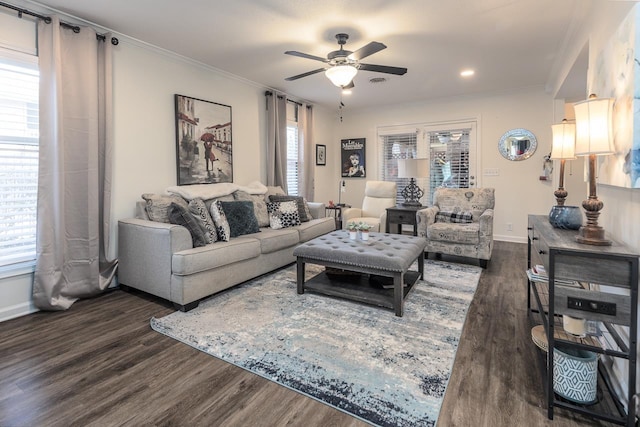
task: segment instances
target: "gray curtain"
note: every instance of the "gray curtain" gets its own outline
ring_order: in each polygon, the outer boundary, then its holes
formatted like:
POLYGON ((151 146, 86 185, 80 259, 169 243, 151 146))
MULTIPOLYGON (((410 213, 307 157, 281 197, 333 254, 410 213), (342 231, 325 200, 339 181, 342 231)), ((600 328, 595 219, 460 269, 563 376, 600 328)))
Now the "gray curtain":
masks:
POLYGON ((45 310, 65 310, 79 298, 93 296, 100 293, 109 286, 115 274, 117 261, 107 259, 111 201, 112 133, 111 53, 110 35, 106 35, 106 43, 97 40, 95 31, 84 26, 78 34, 59 25, 59 18, 54 16, 50 25, 40 21, 38 25, 38 46, 40 70, 40 137, 37 224, 36 267, 33 293, 34 305, 45 310))
POLYGON ((299 158, 300 172, 298 176, 299 182, 299 188, 302 196, 310 201, 314 201, 314 190, 315 184, 314 180, 315 172, 315 151, 313 141, 313 110, 311 105, 303 105, 298 108, 299 158))
POLYGON ((271 94, 266 96, 267 104, 267 185, 272 186, 281 186, 286 193, 287 191, 286 169, 287 141, 286 97, 272 92, 271 94))

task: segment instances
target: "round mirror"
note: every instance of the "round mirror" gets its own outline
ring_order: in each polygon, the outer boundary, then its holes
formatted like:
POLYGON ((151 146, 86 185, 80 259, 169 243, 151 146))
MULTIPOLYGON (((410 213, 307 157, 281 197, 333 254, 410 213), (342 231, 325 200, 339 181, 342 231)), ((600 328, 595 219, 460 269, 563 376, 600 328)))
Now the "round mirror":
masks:
POLYGON ((499 142, 499 150, 502 156, 508 160, 517 161, 523 160, 529 158, 536 151, 537 145, 536 137, 530 131, 523 129, 513 129, 506 132, 501 138, 499 142))

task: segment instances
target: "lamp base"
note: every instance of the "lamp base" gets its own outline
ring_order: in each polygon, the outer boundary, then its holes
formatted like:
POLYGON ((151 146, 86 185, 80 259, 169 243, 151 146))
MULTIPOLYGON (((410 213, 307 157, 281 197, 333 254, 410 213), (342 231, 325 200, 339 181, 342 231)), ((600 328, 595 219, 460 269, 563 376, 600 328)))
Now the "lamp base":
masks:
POLYGON ((402 206, 409 207, 420 207, 423 205, 418 201, 406 201, 402 203, 402 206))
POLYGON ((608 246, 612 245, 612 241, 605 238, 605 230, 599 226, 588 225, 580 227, 579 232, 577 237, 576 235, 576 240, 578 243, 601 246, 608 246))

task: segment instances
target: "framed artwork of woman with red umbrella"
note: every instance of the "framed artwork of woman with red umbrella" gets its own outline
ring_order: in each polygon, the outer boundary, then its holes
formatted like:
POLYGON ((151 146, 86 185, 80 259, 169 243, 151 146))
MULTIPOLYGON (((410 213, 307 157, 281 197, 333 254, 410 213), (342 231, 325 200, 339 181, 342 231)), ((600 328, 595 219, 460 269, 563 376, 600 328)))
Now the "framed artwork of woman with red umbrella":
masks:
POLYGON ((175 98, 176 116, 176 143, 177 175, 178 185, 233 182, 232 151, 232 130, 231 107, 221 104, 176 94, 175 98))

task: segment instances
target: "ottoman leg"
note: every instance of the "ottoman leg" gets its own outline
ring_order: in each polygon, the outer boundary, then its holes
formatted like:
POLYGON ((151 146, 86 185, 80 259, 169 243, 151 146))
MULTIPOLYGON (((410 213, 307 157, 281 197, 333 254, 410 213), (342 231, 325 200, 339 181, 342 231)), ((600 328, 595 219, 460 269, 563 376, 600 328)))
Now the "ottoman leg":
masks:
POLYGON ((303 260, 299 257, 298 257, 296 262, 297 266, 297 293, 300 294, 304 294, 305 271, 305 264, 303 260))
POLYGON ((404 273, 395 273, 393 277, 394 287, 394 303, 395 315, 399 317, 403 317, 404 290, 403 288, 404 282, 404 273))

